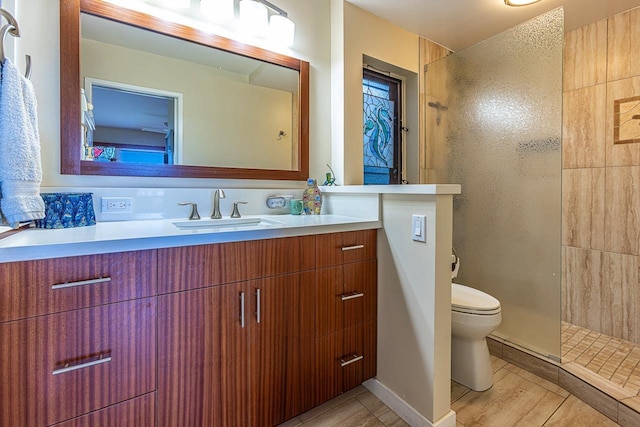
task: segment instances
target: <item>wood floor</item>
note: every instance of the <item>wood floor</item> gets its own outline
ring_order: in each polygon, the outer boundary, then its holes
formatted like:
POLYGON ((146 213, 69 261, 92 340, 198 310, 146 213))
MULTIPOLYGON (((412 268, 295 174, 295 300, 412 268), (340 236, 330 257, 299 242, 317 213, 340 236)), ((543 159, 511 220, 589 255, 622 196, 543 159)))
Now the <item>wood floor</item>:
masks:
MULTIPOLYGON (((452 381, 451 392, 452 409, 456 412, 457 427, 493 426, 497 427, 526 426, 564 426, 568 427, 617 426, 614 422, 558 386, 517 367, 491 355, 494 374, 494 386, 485 392, 476 392, 452 381)), ((360 386, 308 412, 281 425, 280 427, 314 426, 339 427, 407 426, 408 425, 365 388, 360 386)))

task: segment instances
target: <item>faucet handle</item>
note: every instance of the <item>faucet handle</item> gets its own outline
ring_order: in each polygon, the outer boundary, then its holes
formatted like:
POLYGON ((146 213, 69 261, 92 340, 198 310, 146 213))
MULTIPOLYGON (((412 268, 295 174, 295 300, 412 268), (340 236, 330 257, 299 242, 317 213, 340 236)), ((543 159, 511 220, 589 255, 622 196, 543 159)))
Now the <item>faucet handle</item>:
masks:
POLYGON ((197 210, 197 204, 192 202, 180 202, 177 204, 183 206, 190 205, 191 207, 191 212, 189 218, 189 220, 197 220, 201 219, 201 218, 197 210))
POLYGON ((239 218, 241 217, 240 213, 238 209, 238 204, 246 204, 249 202, 245 201, 235 201, 233 205, 233 210, 231 216, 231 218, 239 218))

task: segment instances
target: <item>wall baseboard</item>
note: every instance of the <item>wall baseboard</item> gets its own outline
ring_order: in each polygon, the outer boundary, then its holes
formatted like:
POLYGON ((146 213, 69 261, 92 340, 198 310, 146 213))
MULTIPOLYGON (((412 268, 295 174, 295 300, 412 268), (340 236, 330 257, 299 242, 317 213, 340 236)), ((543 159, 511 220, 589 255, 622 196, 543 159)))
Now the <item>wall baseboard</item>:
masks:
POLYGON ((364 386, 380 400, 384 403, 408 424, 413 427, 456 427, 456 413, 451 410, 444 416, 435 422, 431 422, 405 401, 379 381, 374 378, 363 383, 364 386))

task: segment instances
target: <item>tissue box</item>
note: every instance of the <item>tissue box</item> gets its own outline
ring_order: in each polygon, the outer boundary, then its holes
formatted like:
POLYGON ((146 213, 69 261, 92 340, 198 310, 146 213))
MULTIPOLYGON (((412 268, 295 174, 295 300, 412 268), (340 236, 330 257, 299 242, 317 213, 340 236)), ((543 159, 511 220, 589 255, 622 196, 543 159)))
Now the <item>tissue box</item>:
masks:
POLYGON ((45 218, 36 221, 36 228, 56 229, 89 226, 96 224, 95 215, 93 204, 92 193, 42 193, 41 195, 45 204, 45 218))

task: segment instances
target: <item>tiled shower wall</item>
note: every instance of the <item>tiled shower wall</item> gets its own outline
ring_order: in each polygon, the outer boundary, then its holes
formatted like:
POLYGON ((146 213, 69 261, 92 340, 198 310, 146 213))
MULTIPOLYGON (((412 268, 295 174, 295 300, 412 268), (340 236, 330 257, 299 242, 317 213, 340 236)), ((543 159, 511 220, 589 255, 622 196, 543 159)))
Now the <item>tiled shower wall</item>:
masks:
POLYGON ((565 35, 563 138, 563 213, 562 255, 563 259, 563 321, 640 344, 640 286, 639 282, 640 254, 640 143, 613 144, 613 121, 614 101, 640 95, 640 7, 570 32, 565 35))

